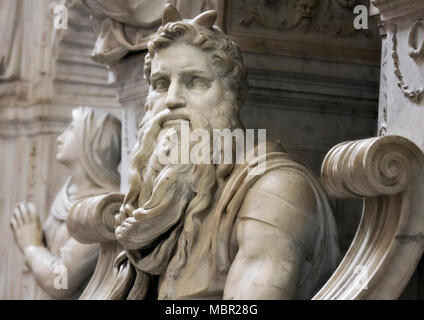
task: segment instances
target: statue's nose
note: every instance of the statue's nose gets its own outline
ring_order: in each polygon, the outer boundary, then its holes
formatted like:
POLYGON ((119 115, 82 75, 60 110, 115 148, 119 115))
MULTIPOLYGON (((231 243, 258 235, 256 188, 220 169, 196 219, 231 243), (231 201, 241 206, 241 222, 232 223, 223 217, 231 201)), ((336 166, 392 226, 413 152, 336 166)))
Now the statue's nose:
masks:
POLYGON ((58 136, 56 140, 56 143, 59 144, 63 143, 63 134, 62 134, 58 136))
POLYGON ((168 89, 168 93, 166 101, 166 104, 168 108, 176 108, 183 107, 186 105, 186 101, 184 97, 183 90, 181 86, 178 82, 174 82, 172 83, 171 83, 168 89))

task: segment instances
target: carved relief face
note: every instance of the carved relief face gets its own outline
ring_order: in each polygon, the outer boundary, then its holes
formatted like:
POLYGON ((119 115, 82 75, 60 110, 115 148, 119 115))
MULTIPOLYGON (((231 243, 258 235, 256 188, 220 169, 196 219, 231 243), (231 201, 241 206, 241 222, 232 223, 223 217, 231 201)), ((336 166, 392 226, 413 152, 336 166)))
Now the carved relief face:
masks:
POLYGON ((200 112, 209 119, 213 117, 214 107, 222 103, 226 90, 222 77, 219 76, 212 67, 210 61, 211 59, 210 54, 192 46, 184 44, 174 44, 167 48, 161 50, 152 58, 151 83, 148 99, 155 113, 162 111, 164 108, 168 108, 172 111, 177 109, 184 108, 189 112, 200 112))
POLYGON ((77 128, 77 124, 74 120, 68 127, 57 139, 57 149, 56 158, 60 163, 65 164, 73 162, 78 160, 78 154, 81 150, 80 143, 77 138, 76 133, 77 128))
POLYGON ((298 0, 297 3, 296 8, 296 12, 297 16, 303 20, 307 20, 307 21, 311 22, 316 13, 317 9, 317 0, 298 0))

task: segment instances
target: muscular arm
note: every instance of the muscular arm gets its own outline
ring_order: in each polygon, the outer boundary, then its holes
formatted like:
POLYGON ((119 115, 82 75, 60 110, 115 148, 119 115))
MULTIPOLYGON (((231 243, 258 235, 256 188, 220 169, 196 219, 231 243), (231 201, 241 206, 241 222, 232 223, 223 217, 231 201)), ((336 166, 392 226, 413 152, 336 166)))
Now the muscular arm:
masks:
POLYGON ((31 270, 38 284, 52 297, 58 299, 65 299, 70 297, 80 286, 94 268, 97 260, 98 248, 98 244, 81 244, 71 237, 60 250, 60 256, 56 257, 45 247, 32 245, 27 247, 24 252, 25 258, 25 262, 31 270), (67 289, 59 289, 55 288, 55 278, 58 285, 66 283, 58 280, 67 276, 67 289))
POLYGON ((316 211, 316 202, 314 193, 306 179, 299 172, 289 169, 278 169, 266 174, 258 180, 248 192, 240 210, 236 224, 236 235, 239 248, 228 275, 224 292, 224 299, 295 299, 301 271, 308 249, 312 245, 315 231, 314 215, 316 211))

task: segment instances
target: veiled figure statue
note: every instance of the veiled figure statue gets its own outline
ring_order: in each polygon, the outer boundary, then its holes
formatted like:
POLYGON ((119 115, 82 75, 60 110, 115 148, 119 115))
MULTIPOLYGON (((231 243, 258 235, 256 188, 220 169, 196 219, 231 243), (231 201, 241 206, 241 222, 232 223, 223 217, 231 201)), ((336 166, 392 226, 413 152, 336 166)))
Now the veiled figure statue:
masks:
MULTIPOLYGON (((216 11, 207 11, 190 20, 183 20, 176 8, 167 4, 162 15, 162 25, 147 44, 148 52, 145 57, 144 76, 150 87, 145 105, 146 113, 139 127, 138 140, 132 154, 129 179, 130 187, 125 196, 114 198, 121 206, 115 217, 115 238, 123 249, 109 267, 114 269, 114 273, 102 278, 101 283, 91 283, 94 292, 104 292, 96 297, 112 299, 309 299, 325 283, 339 262, 338 237, 330 203, 321 185, 305 167, 293 160, 283 147, 275 142, 260 141, 248 148, 246 133, 240 139, 246 146, 245 152, 239 152, 237 143, 230 144, 230 155, 237 156, 229 162, 216 160, 229 153, 224 144, 217 148, 214 144, 223 137, 214 138, 202 146, 211 147, 202 150, 203 162, 184 161, 183 147, 177 155, 178 161, 167 162, 162 159, 187 142, 190 155, 198 146, 194 140, 184 140, 184 125, 192 135, 198 128, 211 135, 215 130, 246 131, 238 114, 244 99, 247 71, 238 45, 230 40, 214 23, 217 17, 216 11)), ((80 206, 71 212, 82 225, 89 220, 90 211, 80 206)))
POLYGON ((50 213, 42 228, 36 207, 31 203, 18 203, 12 218, 11 225, 17 245, 24 256, 24 260, 37 282, 46 293, 53 298, 62 299, 74 299, 79 297, 95 267, 97 260, 99 248, 98 244, 82 244, 71 237, 67 229, 66 222, 67 216, 73 205, 85 199, 101 194, 119 191, 120 177, 118 167, 121 157, 121 123, 115 116, 85 107, 81 107, 73 110, 72 114, 73 120, 69 126, 57 139, 57 160, 69 170, 70 175, 56 197, 50 209, 50 213))

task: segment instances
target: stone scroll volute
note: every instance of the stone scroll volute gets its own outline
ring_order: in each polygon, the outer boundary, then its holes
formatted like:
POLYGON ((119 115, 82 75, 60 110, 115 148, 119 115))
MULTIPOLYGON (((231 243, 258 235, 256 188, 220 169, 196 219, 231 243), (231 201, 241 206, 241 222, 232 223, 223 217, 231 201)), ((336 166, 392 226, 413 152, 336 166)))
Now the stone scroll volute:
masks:
POLYGON ((424 157, 422 151, 410 141, 400 136, 386 136, 382 137, 342 143, 336 146, 327 154, 322 167, 322 178, 324 186, 330 195, 338 197, 364 197, 364 204, 361 222, 349 250, 332 276, 320 291, 315 295, 314 299, 324 300, 333 299, 352 299, 356 300, 369 299, 397 299, 407 284, 415 269, 423 252, 422 239, 424 227, 424 217, 421 212, 424 205, 423 191, 424 179, 424 157))
POLYGON ((110 194, 93 197, 84 201, 80 202, 71 209, 67 221, 67 227, 71 235, 76 239, 82 243, 100 243, 101 249, 99 257, 95 271, 79 300, 90 300, 105 299, 109 297, 109 293, 112 289, 117 276, 113 269, 115 260, 122 248, 116 240, 114 229, 114 218, 123 200, 123 195, 118 193, 110 193, 110 194))

